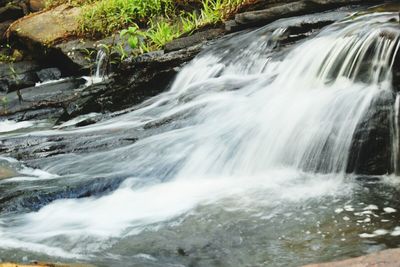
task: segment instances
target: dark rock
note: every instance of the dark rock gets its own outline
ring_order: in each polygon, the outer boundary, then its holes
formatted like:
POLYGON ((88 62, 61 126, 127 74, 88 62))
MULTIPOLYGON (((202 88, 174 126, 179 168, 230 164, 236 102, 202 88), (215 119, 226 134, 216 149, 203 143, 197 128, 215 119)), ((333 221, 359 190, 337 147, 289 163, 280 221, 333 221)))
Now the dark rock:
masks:
POLYGON ((383 3, 383 0, 372 0, 368 1, 354 0, 346 1, 348 0, 313 0, 311 1, 297 1, 275 6, 262 10, 250 11, 242 13, 236 15, 234 22, 230 21, 225 26, 228 31, 236 31, 251 27, 260 26, 270 23, 278 19, 320 12, 347 5, 371 2, 374 3, 383 3))
MULTIPOLYGON (((134 58, 127 59, 123 65, 119 76, 115 77, 115 81, 110 79, 101 84, 97 84, 87 87, 81 87, 82 81, 75 85, 73 81, 63 81, 20 90, 23 100, 20 104, 16 92, 6 94, 8 101, 6 110, 0 111, 0 117, 17 120, 38 119, 50 117, 57 121, 65 121, 80 115, 92 112, 114 111, 132 107, 132 105, 140 103, 144 100, 165 90, 174 77, 178 68, 194 57, 201 49, 201 44, 183 50, 167 53, 161 51, 147 54, 134 58)), ((58 136, 57 146, 52 146, 51 137, 33 137, 2 140, 0 147, 2 154, 25 160, 40 159, 59 154, 98 151, 121 146, 135 142, 137 138, 144 134, 143 131, 136 133, 129 129, 130 133, 122 133, 118 137, 114 131, 101 135, 113 137, 100 140, 90 135, 80 135, 79 140, 71 136, 58 136), (130 139, 125 136, 135 136, 130 139)), ((78 122, 75 126, 80 127, 96 122, 109 115, 101 115, 78 122)))
POLYGON ((11 63, 0 63, 0 84, 2 84, 2 91, 8 92, 24 88, 30 87, 35 85, 39 80, 36 73, 40 68, 40 66, 34 62, 28 61, 23 62, 11 63))
POLYGON ((236 30, 236 29, 240 29, 241 28, 238 23, 237 24, 235 20, 229 20, 225 22, 225 30, 228 32, 232 32, 236 30))
POLYGON ((165 45, 165 52, 169 52, 183 49, 188 47, 193 46, 208 40, 215 39, 220 36, 221 36, 226 32, 224 31, 226 30, 217 28, 218 29, 211 29, 193 34, 193 35, 176 39, 170 42, 165 45))
POLYGON ((2 194, 0 197, 0 212, 35 211, 55 200, 59 199, 78 198, 82 198, 94 196, 100 196, 113 191, 119 187, 122 182, 127 178, 125 177, 117 177, 109 178, 97 177, 99 178, 85 179, 69 179, 68 184, 66 184, 62 181, 58 181, 56 186, 52 186, 50 187, 46 186, 46 181, 40 183, 42 189, 35 189, 29 188, 33 184, 28 182, 23 185, 17 186, 9 190, 2 190, 2 194))
POLYGON ((0 44, 5 41, 6 37, 5 39, 5 34, 9 26, 11 25, 12 21, 13 20, 10 20, 2 22, 0 24, 0 44))
POLYGON ((355 178, 357 182, 358 181, 361 182, 364 184, 374 184, 380 182, 381 182, 382 178, 383 177, 371 176, 359 176, 355 178))
POLYGON ((315 9, 315 5, 309 1, 297 1, 299 2, 290 3, 278 6, 263 10, 242 13, 235 16, 235 21, 238 25, 257 26, 264 25, 278 19, 292 16, 308 14, 310 9, 315 9))
MULTIPOLYGON (((52 49, 64 62, 70 62, 73 69, 78 69, 81 74, 93 74, 96 67, 96 58, 99 50, 107 51, 106 52, 111 59, 109 61, 109 68, 112 70, 115 66, 121 60, 122 54, 127 55, 132 54, 132 49, 129 45, 124 43, 120 38, 119 35, 113 35, 97 41, 87 40, 73 40, 55 45, 52 49), (115 49, 115 44, 119 44, 118 49, 115 49)), ((59 66, 63 69, 66 67, 59 66)))
MULTIPOLYGON (((64 61, 69 60, 75 68, 82 70, 89 70, 94 68, 93 62, 93 58, 96 58, 97 51, 95 46, 95 42, 91 41, 76 40, 72 40, 55 46, 54 48, 57 50, 58 54, 64 58, 64 61)), ((59 66, 64 68, 66 66, 59 66)))
POLYGON ((391 135, 393 124, 393 109, 395 98, 393 92, 387 91, 373 102, 367 113, 357 127, 352 142, 351 151, 349 157, 347 169, 347 173, 353 173, 369 175, 382 175, 392 173, 393 171, 392 146, 391 135))
POLYGON ((13 4, 9 4, 2 7, 0 7, 0 22, 4 22, 10 20, 16 20, 24 16, 24 11, 22 7, 18 5, 13 4))
POLYGON ((80 97, 79 93, 73 90, 79 88, 86 81, 82 79, 70 79, 66 80, 42 85, 38 87, 33 87, 20 90, 20 94, 23 100, 21 103, 16 92, 12 92, 5 95, 7 99, 7 106, 2 110, 0 110, 0 116, 13 119, 20 120, 34 119, 39 119, 47 116, 56 119, 65 114, 65 105, 74 100, 80 97))
POLYGON ((182 248, 177 248, 177 251, 178 255, 183 256, 187 256, 187 255, 186 251, 182 248))
POLYGON ((138 57, 130 57, 123 62, 120 67, 120 74, 115 78, 121 86, 114 88, 100 97, 98 100, 105 109, 113 111, 127 108, 139 103, 146 99, 162 92, 167 88, 181 66, 195 57, 201 51, 202 45, 201 44, 184 49, 167 53, 160 51, 144 54, 138 57))
POLYGON ((246 4, 241 7, 238 11, 238 13, 260 10, 266 9, 280 5, 298 1, 299 0, 270 0, 266 1, 262 0, 250 1, 250 3, 246 5, 246 4))
POLYGON ((13 2, 15 0, 0 0, 0 7, 3 7, 9 3, 13 2))
POLYGON ((61 78, 61 71, 57 68, 46 68, 48 69, 43 69, 37 72, 36 73, 41 83, 42 82, 53 80, 57 80, 61 78))

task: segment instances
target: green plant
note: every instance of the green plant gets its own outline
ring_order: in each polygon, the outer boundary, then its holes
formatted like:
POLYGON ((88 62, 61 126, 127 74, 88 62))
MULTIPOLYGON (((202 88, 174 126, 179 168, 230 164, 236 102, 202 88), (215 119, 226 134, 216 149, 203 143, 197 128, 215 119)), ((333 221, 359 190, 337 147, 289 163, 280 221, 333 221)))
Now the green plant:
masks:
POLYGON ((202 9, 201 10, 201 18, 204 24, 214 24, 222 20, 224 16, 224 5, 223 0, 204 0, 202 9))
POLYGON ((125 40, 129 45, 132 49, 136 49, 139 47, 140 43, 140 37, 144 34, 140 31, 138 26, 136 25, 138 24, 134 24, 134 25, 128 28, 121 31, 120 34, 121 39, 125 40))
POLYGON ((174 12, 173 9, 173 0, 100 0, 84 6, 82 18, 82 29, 84 32, 88 32, 94 35, 99 34, 108 34, 125 26, 129 26, 133 23, 146 24, 149 18, 156 16, 174 12))
POLYGON ((120 35, 121 44, 113 44, 112 49, 121 55, 122 60, 128 56, 124 48, 127 46, 131 47, 133 55, 151 51, 162 48, 166 43, 184 34, 191 34, 197 29, 209 24, 215 24, 228 18, 240 9, 243 5, 257 0, 47 0, 48 5, 51 6, 67 2, 71 5, 77 5, 82 7, 80 21, 81 27, 78 34, 91 36, 96 38, 109 35, 121 30, 120 35))
POLYGON ((181 14, 180 19, 181 26, 182 30, 180 30, 184 33, 188 33, 189 34, 193 32, 194 30, 202 25, 202 22, 196 12, 191 12, 193 13, 189 13, 185 14, 186 13, 181 14))
POLYGON ((121 62, 129 56, 129 55, 125 49, 124 46, 124 44, 120 42, 121 43, 115 44, 112 48, 113 52, 114 52, 119 55, 119 61, 121 62))
POLYGON ((179 28, 175 25, 163 20, 160 21, 155 23, 156 22, 151 21, 149 30, 146 31, 145 35, 148 39, 150 44, 151 45, 158 49, 162 48, 167 42, 169 42, 180 35, 181 34, 179 28))
POLYGON ((88 62, 89 66, 89 72, 92 73, 95 66, 95 62, 93 62, 94 54, 98 52, 97 51, 93 49, 84 48, 83 50, 82 48, 82 52, 84 56, 85 61, 88 62))

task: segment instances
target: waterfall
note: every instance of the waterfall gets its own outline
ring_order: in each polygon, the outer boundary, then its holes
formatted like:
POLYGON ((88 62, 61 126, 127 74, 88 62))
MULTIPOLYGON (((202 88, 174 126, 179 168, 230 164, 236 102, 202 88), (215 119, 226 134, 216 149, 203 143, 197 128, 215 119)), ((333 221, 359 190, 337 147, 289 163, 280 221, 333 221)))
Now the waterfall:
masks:
POLYGON ((101 50, 98 50, 95 63, 96 69, 95 68, 94 79, 97 80, 102 80, 106 77, 108 68, 108 56, 105 50, 103 49, 99 49, 101 50))
MULTIPOLYGON (((137 133, 142 137, 133 144, 94 153, 60 155, 42 163, 46 171, 71 180, 77 178, 90 181, 94 176, 107 179, 126 178, 118 189, 104 196, 54 201, 38 211, 12 215, 0 220, 0 246, 36 250, 62 256, 73 256, 102 251, 107 245, 98 245, 107 239, 111 246, 120 238, 162 228, 163 223, 169 222, 201 205, 236 203, 234 209, 242 205, 254 210, 259 205, 276 205, 277 209, 287 203, 325 196, 347 195, 350 186, 345 185, 346 170, 355 133, 366 114, 375 108, 374 101, 387 94, 392 94, 392 74, 393 60, 398 52, 400 31, 398 24, 398 14, 388 12, 365 15, 341 21, 325 28, 318 34, 290 46, 281 45, 280 40, 286 37, 287 29, 277 22, 257 30, 227 37, 208 48, 181 70, 169 91, 153 98, 126 114, 87 127, 60 133, 73 136, 85 133, 99 139, 130 138, 137 133)), ((106 57, 105 52, 98 52, 96 77, 104 77, 106 57)), ((399 130, 397 121, 395 132, 395 164, 397 172, 399 130)), ((397 96, 395 106, 397 120, 400 100, 397 96)))

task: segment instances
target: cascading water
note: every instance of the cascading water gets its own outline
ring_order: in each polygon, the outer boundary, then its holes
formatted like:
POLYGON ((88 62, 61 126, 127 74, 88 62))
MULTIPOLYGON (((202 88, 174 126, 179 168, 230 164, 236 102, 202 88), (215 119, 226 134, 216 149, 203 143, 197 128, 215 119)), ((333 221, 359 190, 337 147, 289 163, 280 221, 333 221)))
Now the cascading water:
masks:
MULTIPOLYGON (((392 65, 399 48, 398 13, 377 13, 344 20, 326 28, 318 34, 292 46, 279 46, 287 31, 280 21, 260 29, 225 39, 207 49, 182 70, 169 91, 148 101, 129 113, 81 129, 35 133, 53 135, 64 134, 76 136, 89 133, 95 138, 115 138, 137 133, 143 137, 133 144, 100 152, 59 155, 41 163, 42 170, 55 175, 35 179, 39 182, 45 179, 47 189, 64 182, 87 181, 100 177, 110 180, 124 179, 119 188, 103 196, 54 201, 37 211, 8 213, 0 216, 0 246, 5 252, 20 249, 62 257, 83 259, 107 265, 118 262, 136 262, 150 266, 167 266, 182 262, 188 264, 198 261, 200 266, 241 265, 296 265, 300 254, 303 262, 324 259, 319 251, 327 249, 330 258, 343 256, 335 248, 349 238, 349 247, 356 246, 363 235, 356 227, 371 217, 364 211, 373 209, 357 190, 358 185, 345 174, 355 132, 362 119, 382 94, 392 93, 392 65), (183 259, 172 253, 179 247, 196 256, 183 259), (317 227, 295 232, 296 227, 306 227, 317 227), (338 236, 330 226, 333 222, 338 230, 338 236), (331 207, 340 207, 329 213, 331 207)), ((393 225, 386 224, 394 237, 397 233, 393 225)), ((360 231, 377 230, 367 226, 360 231)), ((363 245, 357 245, 360 251, 364 251, 363 245)), ((12 179, 3 183, 14 183, 12 179)))
POLYGON ((106 76, 107 66, 107 62, 108 58, 107 54, 104 50, 100 49, 98 52, 96 59, 96 68, 95 77, 98 78, 103 78, 106 76))
POLYGON ((94 69, 91 76, 89 77, 84 77, 87 81, 87 85, 89 85, 93 83, 98 83, 103 81, 107 78, 107 74, 109 66, 109 60, 107 52, 103 49, 99 49, 97 52, 96 58, 94 66, 94 69))

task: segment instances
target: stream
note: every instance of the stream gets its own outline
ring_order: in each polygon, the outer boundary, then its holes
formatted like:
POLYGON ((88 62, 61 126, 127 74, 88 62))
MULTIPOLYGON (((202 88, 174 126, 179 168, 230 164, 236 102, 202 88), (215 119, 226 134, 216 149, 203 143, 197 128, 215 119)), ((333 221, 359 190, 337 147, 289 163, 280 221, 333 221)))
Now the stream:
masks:
POLYGON ((0 259, 7 261, 28 262, 33 260, 89 263, 98 266, 296 266, 357 256, 400 245, 400 191, 398 146, 399 142, 399 100, 395 93, 392 70, 400 47, 399 16, 397 12, 377 12, 348 16, 303 39, 289 45, 280 44, 291 19, 283 19, 261 28, 227 36, 207 47, 193 60, 183 67, 167 91, 129 110, 86 126, 74 127, 76 121, 99 115, 89 114, 57 126, 50 121, 0 121, 0 144, 11 139, 52 137, 40 146, 44 148, 59 144, 58 138, 66 138, 70 143, 65 153, 23 161, 0 154, 0 189, 0 259), (354 153, 354 139, 361 124, 381 106, 382 101, 388 103, 391 127, 389 135, 392 147, 389 165, 393 171, 382 175, 359 174, 348 169, 354 153), (94 143, 96 149, 80 152, 77 140, 94 143), (116 139, 130 142, 113 146, 116 139))

